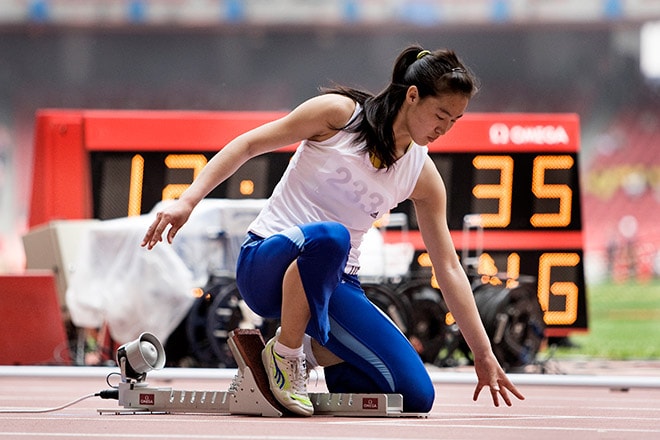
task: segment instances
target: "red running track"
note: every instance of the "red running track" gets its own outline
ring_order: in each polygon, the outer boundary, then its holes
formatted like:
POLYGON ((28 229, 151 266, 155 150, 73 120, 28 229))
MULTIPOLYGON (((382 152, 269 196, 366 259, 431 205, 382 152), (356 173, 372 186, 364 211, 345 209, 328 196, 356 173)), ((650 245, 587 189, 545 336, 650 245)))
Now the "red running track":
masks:
MULTIPOLYGON (((476 403, 471 400, 473 388, 470 383, 437 383, 436 402, 428 418, 353 418, 322 416, 307 418, 268 418, 218 414, 149 414, 131 415, 99 414, 97 409, 120 409, 116 401, 93 397, 57 411, 41 414, 28 413, 14 414, 0 413, 0 439, 22 440, 41 439, 158 439, 227 440, 231 439, 258 440, 264 439, 285 440, 291 439, 340 440, 367 439, 379 440, 396 439, 505 439, 509 440, 578 439, 631 439, 640 440, 660 438, 660 388, 632 388, 627 391, 613 391, 606 387, 560 386, 524 384, 519 387, 526 396, 526 401, 516 401, 512 407, 493 407, 486 392, 476 403)), ((53 408, 108 388, 103 371, 80 367, 80 377, 55 377, 47 374, 29 375, 0 374, 0 410, 14 409, 19 410, 53 408)), ((228 379, 183 377, 165 378, 149 377, 149 385, 195 390, 226 390, 230 384, 228 379)), ((324 391, 323 387, 312 380, 312 391, 324 391)))

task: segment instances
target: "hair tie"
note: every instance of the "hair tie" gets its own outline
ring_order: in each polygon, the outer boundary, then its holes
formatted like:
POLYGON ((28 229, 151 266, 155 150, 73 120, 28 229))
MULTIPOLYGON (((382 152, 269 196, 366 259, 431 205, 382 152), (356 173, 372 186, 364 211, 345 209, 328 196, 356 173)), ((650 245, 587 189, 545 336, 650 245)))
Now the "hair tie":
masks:
POLYGON ((417 55, 417 60, 419 60, 425 56, 430 54, 432 53, 428 50, 421 50, 417 55))
POLYGON ((467 73, 465 69, 461 67, 454 67, 456 68, 452 68, 451 72, 462 73, 464 74, 467 73))

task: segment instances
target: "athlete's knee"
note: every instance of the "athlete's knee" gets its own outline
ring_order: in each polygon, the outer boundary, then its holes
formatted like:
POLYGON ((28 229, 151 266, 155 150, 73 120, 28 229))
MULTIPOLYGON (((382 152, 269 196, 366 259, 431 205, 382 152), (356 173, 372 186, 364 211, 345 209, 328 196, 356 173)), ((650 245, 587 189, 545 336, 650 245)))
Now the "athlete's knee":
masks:
POLYGON ((348 254, 350 247, 350 234, 346 227, 339 223, 333 222, 321 222, 310 225, 309 231, 312 233, 308 237, 310 244, 327 252, 335 252, 341 255, 348 254))
POLYGON ((407 412, 412 412, 427 413, 431 411, 435 398, 435 389, 430 379, 428 380, 420 381, 417 385, 413 391, 405 392, 403 394, 403 400, 404 410, 407 412))
POLYGON ((403 395, 404 410, 407 412, 414 412, 425 413, 430 411, 433 405, 435 398, 435 388, 431 379, 426 369, 421 362, 417 363, 411 359, 412 363, 408 363, 406 367, 399 368, 395 379, 397 384, 395 389, 403 395))

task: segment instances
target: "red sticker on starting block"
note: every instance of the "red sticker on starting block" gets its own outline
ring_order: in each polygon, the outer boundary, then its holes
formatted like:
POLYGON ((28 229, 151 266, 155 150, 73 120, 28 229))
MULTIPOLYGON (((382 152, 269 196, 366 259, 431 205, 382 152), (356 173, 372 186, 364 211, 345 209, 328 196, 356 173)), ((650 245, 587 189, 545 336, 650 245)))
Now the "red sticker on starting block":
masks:
POLYGON ((140 394, 139 397, 139 404, 144 405, 154 405, 155 403, 155 395, 153 394, 140 394))
POLYGON ((379 405, 378 403, 378 399, 376 398, 372 398, 366 397, 362 399, 362 408, 368 410, 378 410, 379 405))

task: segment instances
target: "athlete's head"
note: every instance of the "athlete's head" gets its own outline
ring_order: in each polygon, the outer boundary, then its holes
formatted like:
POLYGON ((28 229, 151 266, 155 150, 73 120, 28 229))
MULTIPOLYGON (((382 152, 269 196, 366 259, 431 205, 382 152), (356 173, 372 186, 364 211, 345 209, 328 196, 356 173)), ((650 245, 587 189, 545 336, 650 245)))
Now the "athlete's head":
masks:
POLYGON ((449 50, 427 51, 415 46, 406 49, 399 56, 395 65, 391 83, 388 91, 395 99, 391 104, 397 116, 393 119, 393 126, 399 138, 405 135, 410 137, 416 144, 425 145, 432 142, 449 131, 454 124, 463 114, 471 98, 477 91, 476 79, 460 61, 454 52, 449 50))
MULTIPOLYGON (((357 132, 366 143, 365 149, 378 158, 383 167, 391 167, 398 159, 394 136, 394 123, 409 95, 412 88, 418 99, 424 101, 428 98, 460 97, 466 103, 478 92, 477 79, 467 67, 462 63, 452 50, 437 50, 432 52, 424 49, 420 46, 414 45, 406 48, 396 58, 390 82, 385 89, 375 96, 355 89, 342 87, 326 90, 331 93, 339 93, 350 97, 362 104, 364 108, 363 116, 346 129, 357 132)), ((416 142, 424 144, 436 136, 432 133, 424 133, 423 127, 416 127, 417 136, 412 138, 416 142)), ((440 133, 444 134, 451 125, 440 133)))

